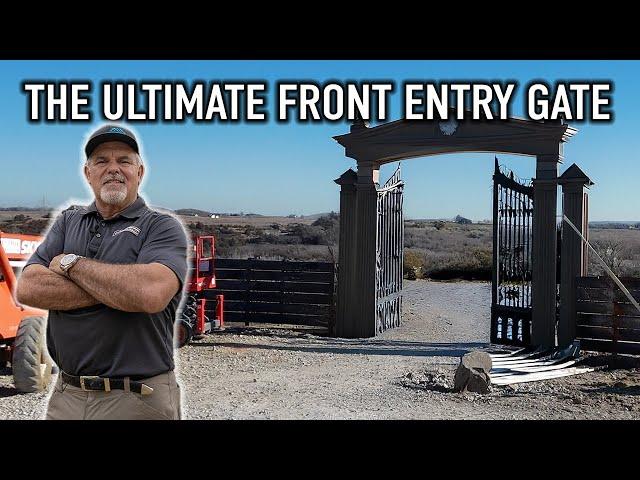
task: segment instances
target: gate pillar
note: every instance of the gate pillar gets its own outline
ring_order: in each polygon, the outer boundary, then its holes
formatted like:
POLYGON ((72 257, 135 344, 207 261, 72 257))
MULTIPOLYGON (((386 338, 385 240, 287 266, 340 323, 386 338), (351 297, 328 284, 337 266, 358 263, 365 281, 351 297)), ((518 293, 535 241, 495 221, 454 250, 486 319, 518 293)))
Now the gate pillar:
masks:
POLYGON ((338 276, 338 289, 335 330, 332 334, 338 337, 346 337, 350 338, 357 337, 355 324, 354 299, 358 292, 357 284, 355 280, 356 240, 356 190, 357 174, 351 168, 334 181, 341 186, 340 199, 339 261, 338 276))
MULTIPOLYGON (((560 311, 560 316, 558 326, 558 346, 563 347, 570 345, 576 337, 576 278, 587 274, 587 246, 578 235, 570 226, 563 222, 562 227, 561 262, 560 311)), ((561 176, 559 182, 562 187, 563 212, 581 233, 588 240, 588 195, 587 190, 593 183, 576 164, 572 164, 561 176)))
POLYGON ((532 253, 533 266, 532 271, 532 345, 550 348, 555 346, 555 335, 557 300, 556 266, 557 252, 556 208, 557 200, 557 172, 562 156, 559 154, 537 155, 536 177, 533 182, 534 190, 534 203, 532 253))
POLYGON ((347 301, 352 301, 354 321, 353 338, 375 337, 376 333, 376 286, 375 282, 376 274, 376 241, 377 219, 377 185, 379 181, 379 165, 372 162, 358 162, 356 189, 356 244, 355 283, 352 289, 352 295, 347 297, 347 301))

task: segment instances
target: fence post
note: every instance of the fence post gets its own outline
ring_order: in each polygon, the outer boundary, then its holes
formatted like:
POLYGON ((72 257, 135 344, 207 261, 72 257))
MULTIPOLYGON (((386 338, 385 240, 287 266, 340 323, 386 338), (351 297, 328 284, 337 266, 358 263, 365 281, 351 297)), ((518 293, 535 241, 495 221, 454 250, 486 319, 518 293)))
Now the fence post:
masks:
POLYGON ((251 262, 254 261, 250 259, 245 268, 243 274, 244 278, 246 282, 246 296, 244 302, 244 309, 245 327, 248 327, 250 324, 249 320, 250 316, 249 305, 249 300, 251 297, 251 283, 252 279, 251 270, 251 262))
MULTIPOLYGON (((576 305, 577 277, 585 276, 587 272, 587 246, 573 229, 563 222, 562 227, 561 260, 560 311, 560 315, 558 327, 558 343, 560 347, 565 347, 572 343, 576 336, 576 305)), ((588 195, 587 190, 593 183, 576 164, 572 164, 559 178, 559 183, 562 187, 562 207, 563 213, 580 231, 584 237, 588 239, 588 195)))

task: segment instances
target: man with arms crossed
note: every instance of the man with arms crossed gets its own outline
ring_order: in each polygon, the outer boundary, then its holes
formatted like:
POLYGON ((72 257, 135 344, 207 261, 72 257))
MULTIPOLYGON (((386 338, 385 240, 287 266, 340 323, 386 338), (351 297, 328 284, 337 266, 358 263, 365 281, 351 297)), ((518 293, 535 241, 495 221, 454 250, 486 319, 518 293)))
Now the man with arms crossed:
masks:
POLYGON ((107 125, 94 132, 85 146, 86 160, 84 173, 96 199, 89 207, 70 207, 58 216, 43 242, 27 263, 19 280, 16 293, 19 302, 49 311, 47 341, 49 353, 61 370, 47 409, 46 419, 177 419, 181 417, 179 388, 174 374, 173 343, 173 325, 187 271, 187 239, 182 225, 174 217, 150 209, 137 193, 145 171, 140 157, 138 143, 133 133, 123 127, 107 125))

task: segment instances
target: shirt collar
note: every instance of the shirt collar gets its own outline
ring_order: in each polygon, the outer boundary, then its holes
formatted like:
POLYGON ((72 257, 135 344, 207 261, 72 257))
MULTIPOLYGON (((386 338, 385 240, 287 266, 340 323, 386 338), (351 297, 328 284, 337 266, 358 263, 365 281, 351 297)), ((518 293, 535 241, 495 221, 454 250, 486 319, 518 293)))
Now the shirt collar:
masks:
MULTIPOLYGON (((141 216, 141 215, 146 208, 146 203, 142 197, 138 196, 136 200, 124 210, 111 219, 122 217, 129 219, 135 219, 141 216)), ((93 214, 91 213, 99 214, 96 205, 95 201, 88 206, 83 214, 84 215, 93 214)))

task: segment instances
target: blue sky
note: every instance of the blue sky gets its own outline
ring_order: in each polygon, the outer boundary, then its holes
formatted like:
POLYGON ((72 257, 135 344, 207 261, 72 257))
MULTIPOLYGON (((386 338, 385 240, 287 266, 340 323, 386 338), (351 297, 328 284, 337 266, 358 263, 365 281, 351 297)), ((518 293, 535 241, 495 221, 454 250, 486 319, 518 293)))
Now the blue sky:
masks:
MULTIPOLYGON (((0 61, 0 140, 2 144, 0 206, 41 204, 45 195, 47 204, 55 207, 70 198, 89 198, 80 173, 82 139, 102 119, 94 114, 94 123, 28 123, 27 118, 27 96, 21 92, 21 81, 28 79, 72 80, 89 79, 94 82, 93 111, 99 110, 98 86, 102 80, 248 80, 263 79, 269 82, 269 112, 273 112, 275 83, 280 80, 393 80, 398 84, 390 102, 390 120, 400 119, 402 106, 401 85, 404 80, 442 81, 447 80, 503 81, 511 78, 520 82, 511 113, 523 117, 523 91, 530 80, 613 80, 614 123, 572 123, 579 131, 565 147, 565 162, 560 168, 560 173, 575 161, 596 184, 590 191, 590 220, 640 220, 640 197, 638 193, 640 138, 640 93, 637 88, 640 66, 638 61, 540 61, 0 61)), ((194 123, 190 120, 176 124, 134 123, 144 145, 144 158, 149 168, 143 191, 152 204, 172 208, 198 208, 222 212, 251 212, 276 215, 309 214, 339 209, 339 187, 332 181, 356 162, 344 156, 344 149, 331 138, 348 131, 349 123, 277 123, 273 120, 266 124, 226 123, 194 123)), ((410 218, 449 218, 458 214, 477 220, 490 218, 493 155, 482 152, 411 159, 402 163, 405 192, 405 215, 410 218)), ((500 161, 526 179, 534 175, 535 161, 532 157, 499 155, 500 161)), ((384 166, 381 172, 382 182, 391 174, 396 164, 384 166)))

